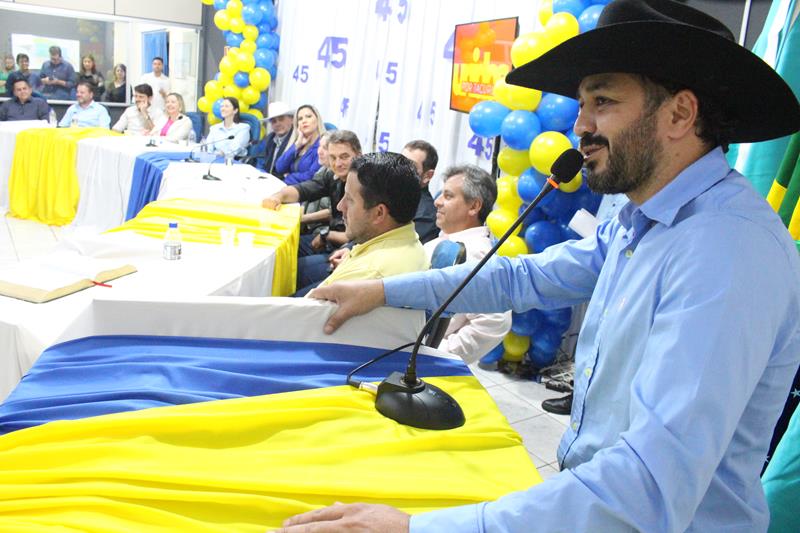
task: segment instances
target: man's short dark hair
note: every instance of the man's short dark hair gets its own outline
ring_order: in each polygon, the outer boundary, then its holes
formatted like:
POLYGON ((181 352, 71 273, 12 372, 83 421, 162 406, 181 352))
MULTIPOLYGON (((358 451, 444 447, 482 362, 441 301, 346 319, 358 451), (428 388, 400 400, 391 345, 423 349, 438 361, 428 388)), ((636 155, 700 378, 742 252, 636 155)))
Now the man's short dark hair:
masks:
POLYGON ((146 96, 151 97, 153 96, 153 92, 152 87, 148 84, 139 84, 134 87, 134 92, 146 95, 146 96))
POLYGON ((350 146, 352 150, 358 154, 362 154, 362 150, 360 142, 357 136, 354 132, 347 130, 335 130, 328 133, 328 145, 333 144, 346 144, 350 146))
POLYGON ((720 100, 712 98, 690 87, 668 80, 643 75, 639 75, 645 94, 648 113, 655 111, 665 100, 683 90, 690 90, 695 94, 698 100, 698 114, 695 126, 695 134, 711 148, 720 146, 726 153, 736 125, 729 117, 724 107, 724 103, 720 100))
POLYGON ((355 172, 361 186, 361 195, 363 199, 365 208, 371 208, 379 204, 386 205, 391 217, 399 224, 405 224, 411 221, 415 215, 421 194, 418 177, 413 164, 410 160, 400 154, 389 152, 378 152, 357 157, 353 160, 350 170, 355 172))
POLYGON ((18 82, 23 82, 30 87, 30 83, 27 79, 23 77, 19 77, 19 78, 14 79, 12 85, 11 90, 12 88, 12 92, 14 91, 16 86, 18 82))
POLYGON ((163 57, 157 56, 153 58, 151 62, 157 60, 161 61, 162 65, 164 62, 163 57))
POLYGON ((76 83, 76 90, 78 86, 84 86, 92 93, 93 97, 96 91, 96 86, 91 82, 87 80, 81 80, 76 83))
POLYGON ((62 56, 62 52, 60 47, 55 45, 49 47, 49 54, 51 55, 55 55, 62 56))
POLYGON ((422 164, 423 172, 426 172, 430 170, 435 169, 438 163, 438 154, 434 146, 426 141, 422 140, 413 140, 406 144, 404 148, 410 151, 417 150, 423 151, 426 155, 422 164))
POLYGON ((482 202, 482 206, 478 216, 481 223, 483 223, 491 212, 497 196, 497 187, 495 181, 488 172, 478 166, 470 164, 450 166, 445 172, 443 176, 443 182, 454 176, 459 175, 463 176, 462 194, 467 202, 471 202, 479 198, 482 202))
POLYGON ((29 57, 27 54, 23 53, 18 53, 16 57, 16 63, 19 64, 23 58, 29 61, 30 61, 29 57))

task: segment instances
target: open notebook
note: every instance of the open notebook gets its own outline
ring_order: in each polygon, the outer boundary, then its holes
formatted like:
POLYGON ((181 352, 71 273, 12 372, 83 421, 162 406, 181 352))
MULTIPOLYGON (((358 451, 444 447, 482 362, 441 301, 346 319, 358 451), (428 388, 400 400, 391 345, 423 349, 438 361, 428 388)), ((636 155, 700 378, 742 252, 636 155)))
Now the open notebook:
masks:
POLYGON ((61 252, 28 261, 23 261, 16 265, 0 269, 0 294, 34 303, 44 303, 123 276, 138 271, 135 267, 129 264, 120 264, 118 260, 99 259, 72 252, 61 252))

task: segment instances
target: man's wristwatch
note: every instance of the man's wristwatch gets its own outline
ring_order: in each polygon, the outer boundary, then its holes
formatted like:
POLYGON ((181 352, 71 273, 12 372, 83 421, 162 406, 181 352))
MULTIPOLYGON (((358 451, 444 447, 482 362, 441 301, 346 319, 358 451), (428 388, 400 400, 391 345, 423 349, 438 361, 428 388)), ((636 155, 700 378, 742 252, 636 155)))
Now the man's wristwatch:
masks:
POLYGON ((329 227, 325 227, 320 230, 319 235, 323 243, 327 243, 327 240, 330 229, 329 227))

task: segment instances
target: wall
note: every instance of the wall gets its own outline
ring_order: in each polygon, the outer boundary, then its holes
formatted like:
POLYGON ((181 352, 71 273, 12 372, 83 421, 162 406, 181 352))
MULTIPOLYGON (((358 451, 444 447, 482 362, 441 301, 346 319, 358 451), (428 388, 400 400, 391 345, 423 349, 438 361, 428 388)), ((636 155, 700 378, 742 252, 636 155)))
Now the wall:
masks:
POLYGON ((200 25, 201 21, 202 5, 200 0, 14 0, 13 3, 74 10, 120 16, 153 19, 185 24, 200 25))

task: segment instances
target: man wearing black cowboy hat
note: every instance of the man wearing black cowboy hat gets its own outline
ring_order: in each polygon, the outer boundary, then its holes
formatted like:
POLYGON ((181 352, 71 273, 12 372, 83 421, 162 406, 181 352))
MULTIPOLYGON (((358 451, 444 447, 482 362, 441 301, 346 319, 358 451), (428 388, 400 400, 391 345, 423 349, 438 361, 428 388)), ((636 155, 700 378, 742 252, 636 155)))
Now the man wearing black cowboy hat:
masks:
MULTIPOLYGON (((770 519, 759 477, 772 432, 800 360, 800 259, 794 244, 778 217, 740 174, 728 167, 723 152, 729 142, 752 142, 783 136, 800 129, 800 106, 789 88, 771 68, 735 42, 730 32, 718 21, 683 4, 666 0, 615 0, 603 10, 596 29, 569 40, 508 75, 510 83, 579 98, 581 110, 575 126, 585 158, 586 180, 599 193, 626 193, 630 200, 617 217, 600 225, 595 236, 554 246, 542 253, 514 259, 495 257, 449 308, 454 312, 491 312, 559 307, 590 300, 576 353, 575 389, 571 420, 558 451, 562 472, 543 483, 491 502, 410 516, 385 506, 337 505, 288 519, 286 531, 538 531, 766 531, 770 519)), ((339 304, 325 328, 330 332, 348 318, 384 304, 434 309, 466 275, 470 265, 374 281, 335 284, 310 294, 339 304)))

